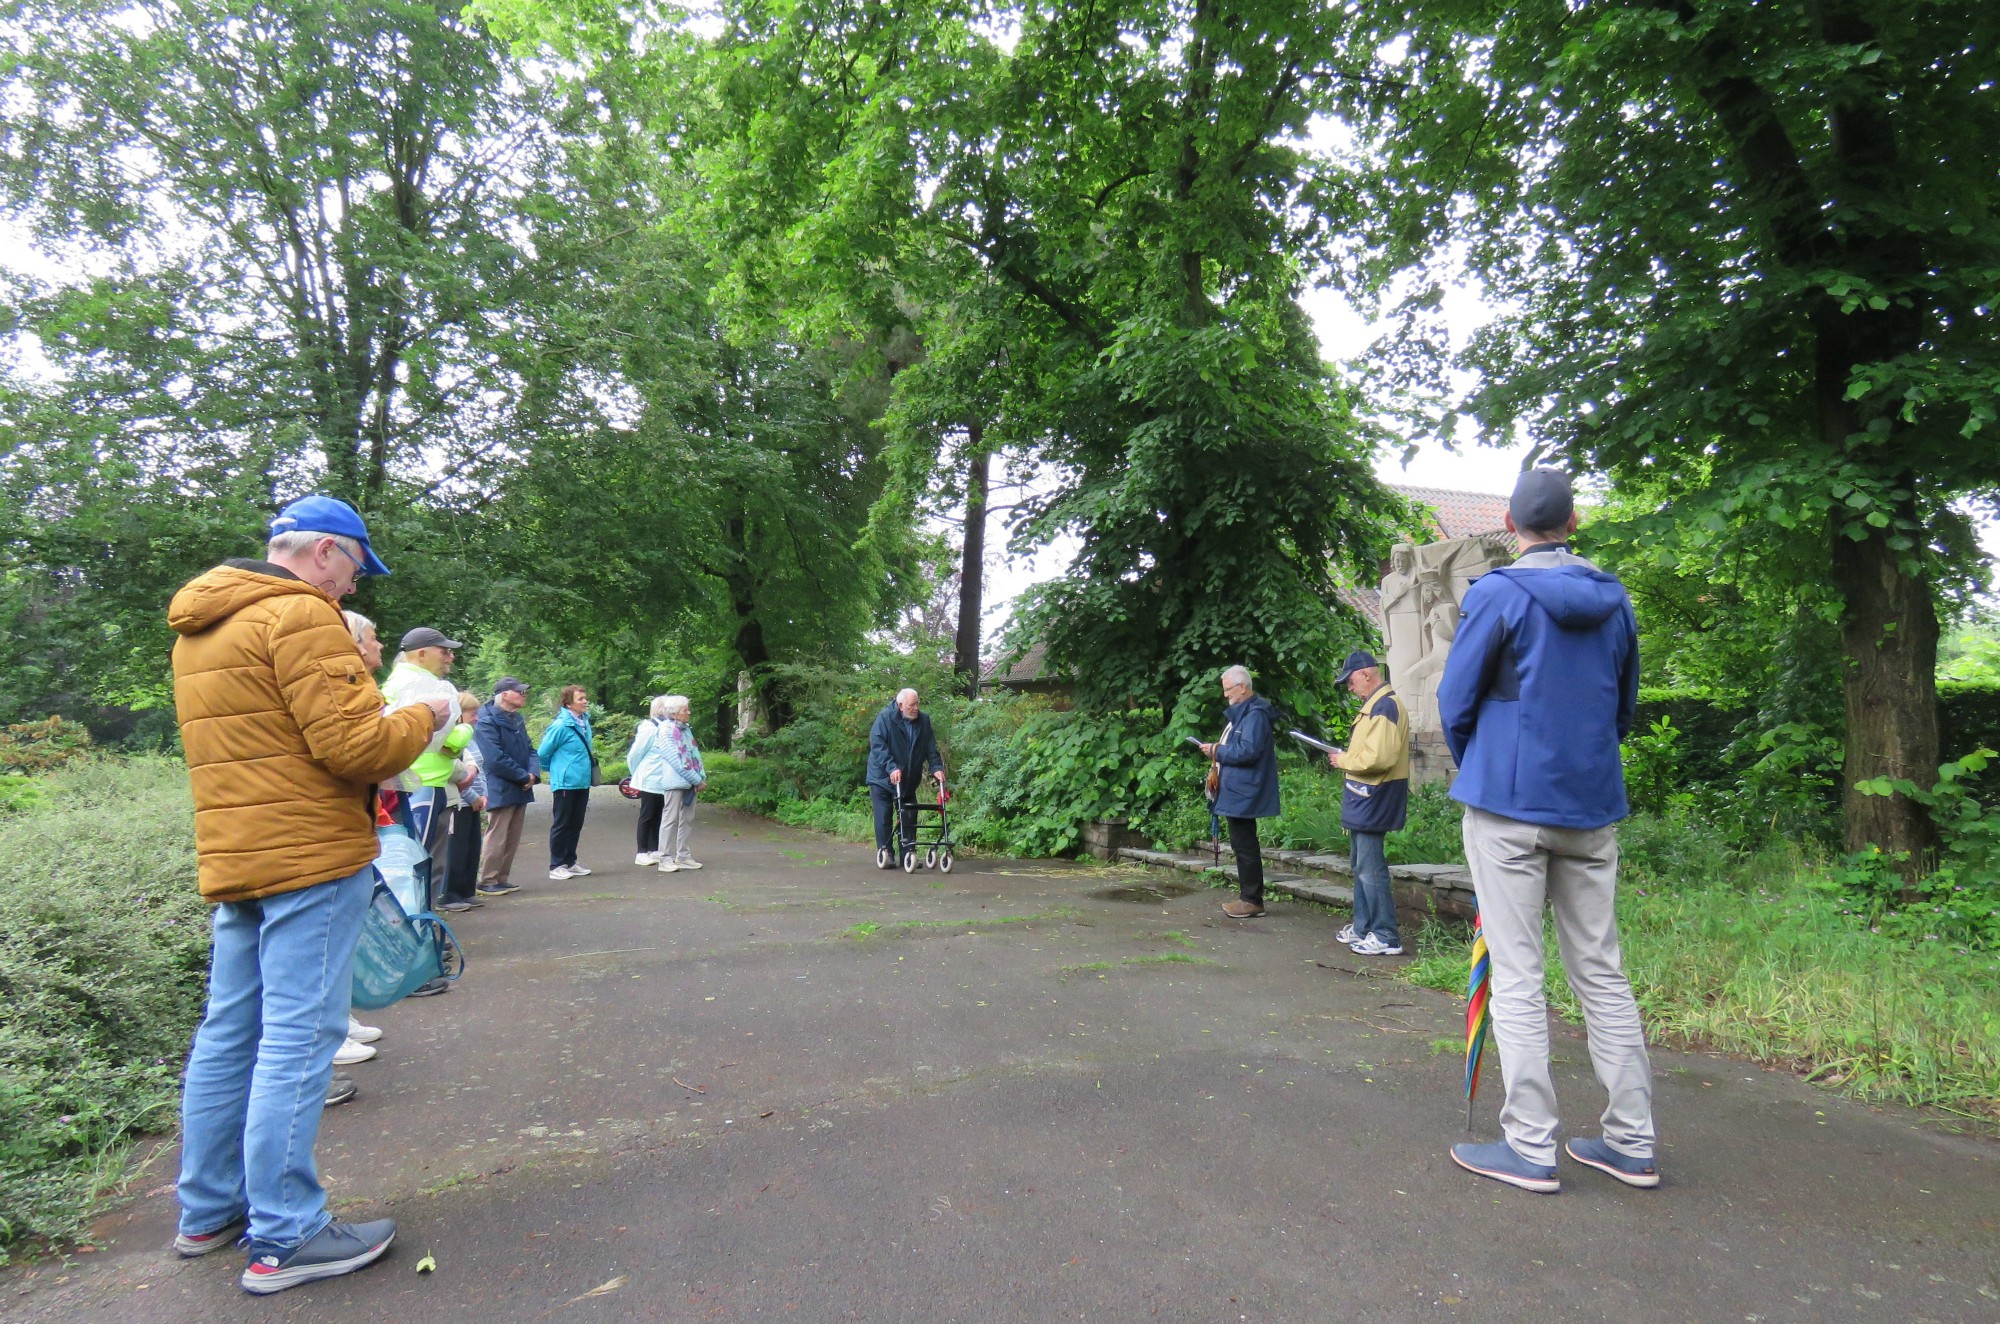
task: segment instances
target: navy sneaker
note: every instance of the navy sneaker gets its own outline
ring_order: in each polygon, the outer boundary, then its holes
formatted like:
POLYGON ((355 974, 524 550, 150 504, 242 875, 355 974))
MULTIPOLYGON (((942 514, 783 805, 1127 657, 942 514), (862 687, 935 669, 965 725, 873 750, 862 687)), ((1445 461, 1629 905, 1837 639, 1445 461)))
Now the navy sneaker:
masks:
POLYGON ((253 1294, 272 1294, 304 1283, 347 1274, 369 1265, 384 1254, 395 1237, 396 1225, 392 1218, 357 1224, 332 1222, 311 1238, 289 1252, 253 1243, 249 1263, 239 1280, 243 1289, 253 1294))
POLYGON ((1556 1168, 1532 1163, 1520 1156, 1505 1140, 1481 1144, 1462 1143, 1452 1146, 1451 1155, 1454 1162, 1469 1171, 1536 1193, 1557 1193, 1561 1187, 1556 1168))
POLYGON ((1629 1157, 1613 1149, 1600 1138, 1574 1139, 1566 1141, 1565 1148, 1572 1160, 1599 1170, 1628 1185, 1639 1188, 1655 1188, 1661 1183, 1655 1160, 1629 1157))
POLYGON ((247 1229, 247 1216, 240 1213, 222 1227, 208 1233, 192 1234, 176 1232, 172 1248, 183 1258, 199 1257, 241 1242, 247 1229))

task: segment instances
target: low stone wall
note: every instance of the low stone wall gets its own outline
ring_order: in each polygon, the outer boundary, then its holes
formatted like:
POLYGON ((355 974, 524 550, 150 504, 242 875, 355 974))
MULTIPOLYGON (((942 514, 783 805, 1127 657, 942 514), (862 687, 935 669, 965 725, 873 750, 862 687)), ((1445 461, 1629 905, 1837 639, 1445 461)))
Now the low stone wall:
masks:
MULTIPOLYGON (((1352 905, 1351 868, 1347 856, 1281 849, 1264 849, 1266 889, 1332 905, 1352 905)), ((1401 864, 1390 866, 1392 886, 1399 907, 1471 920, 1477 913, 1470 874, 1461 865, 1401 864)), ((1205 850, 1181 854, 1129 846, 1116 850, 1116 859, 1198 873, 1218 868, 1233 879, 1237 872, 1231 849, 1224 844, 1216 856, 1205 850)))

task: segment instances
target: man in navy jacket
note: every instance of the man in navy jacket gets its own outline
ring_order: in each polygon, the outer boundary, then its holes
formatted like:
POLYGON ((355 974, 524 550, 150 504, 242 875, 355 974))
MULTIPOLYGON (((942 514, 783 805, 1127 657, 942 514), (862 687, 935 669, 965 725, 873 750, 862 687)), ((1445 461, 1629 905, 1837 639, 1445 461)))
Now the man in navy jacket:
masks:
POLYGON ((1632 1186, 1657 1187, 1650 1067, 1636 1004, 1622 966, 1614 909, 1618 854, 1615 823, 1628 814, 1619 746, 1633 723, 1640 670, 1631 600, 1618 580, 1566 548, 1577 522, 1569 478, 1559 471, 1540 467, 1521 475, 1506 523, 1521 551, 1513 566, 1490 572, 1470 586, 1437 696, 1447 741, 1460 770, 1450 794, 1467 806, 1462 831, 1491 961, 1491 1025, 1505 1085, 1500 1142, 1454 1145, 1451 1157, 1468 1170, 1535 1192, 1558 1191, 1555 1140, 1558 1120, 1550 1071, 1542 939, 1544 906, 1552 907, 1565 973, 1583 1009, 1595 1073, 1610 1095, 1601 1138, 1571 1138, 1565 1147, 1572 1158, 1632 1186))
POLYGON ((927 770, 942 787, 945 771, 929 716, 921 712, 918 691, 906 687, 879 713, 872 726, 866 776, 874 812, 878 868, 892 868, 897 856, 890 855, 892 828, 898 854, 914 851, 916 788, 927 770))
POLYGON ((500 896, 520 889, 509 881, 513 859, 518 847, 526 805, 534 801, 533 787, 539 779, 538 763, 521 712, 528 698, 528 685, 511 676, 502 678, 496 685, 493 698, 478 711, 474 729, 488 790, 488 826, 483 840, 481 878, 477 890, 484 896, 500 896))
POLYGON ((1221 673, 1221 686, 1226 705, 1223 739, 1199 747, 1219 765, 1218 791, 1213 811, 1226 821, 1238 871, 1239 899, 1224 904, 1223 913, 1230 918, 1243 919, 1264 915, 1262 861, 1256 819, 1280 815, 1278 776, 1275 755, 1275 714, 1269 702, 1254 694, 1250 672, 1242 666, 1231 666, 1221 673))

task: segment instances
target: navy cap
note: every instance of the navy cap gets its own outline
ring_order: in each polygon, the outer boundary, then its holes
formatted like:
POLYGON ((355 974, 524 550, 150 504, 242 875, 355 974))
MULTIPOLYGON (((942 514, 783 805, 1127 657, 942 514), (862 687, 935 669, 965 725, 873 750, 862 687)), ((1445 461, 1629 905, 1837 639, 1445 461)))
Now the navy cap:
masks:
POLYGON ((1517 482, 1510 499, 1509 510, 1517 531, 1547 533, 1564 531, 1575 509, 1570 477, 1560 470, 1548 467, 1536 467, 1523 472, 1517 482))
POLYGON ((1380 666, 1379 661, 1369 652, 1358 650, 1350 654, 1335 679, 1336 684, 1346 682, 1352 674, 1360 670, 1380 666))
POLYGON ((386 576, 392 572, 373 552, 364 522, 352 506, 336 498, 315 494, 295 501, 283 509, 271 523, 269 529, 270 538, 293 532, 314 532, 348 537, 360 543, 362 550, 362 572, 367 575, 386 576))
POLYGON ((514 692, 524 696, 528 694, 529 688, 526 683, 512 676, 505 676, 496 682, 493 692, 496 696, 503 692, 514 692))

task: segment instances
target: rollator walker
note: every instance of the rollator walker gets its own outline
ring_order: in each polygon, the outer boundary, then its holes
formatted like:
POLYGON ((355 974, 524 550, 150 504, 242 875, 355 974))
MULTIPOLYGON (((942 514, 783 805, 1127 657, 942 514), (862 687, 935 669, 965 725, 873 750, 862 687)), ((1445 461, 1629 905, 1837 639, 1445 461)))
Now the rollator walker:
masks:
MULTIPOLYGON (((954 865, 953 844, 950 833, 947 807, 951 797, 943 781, 933 781, 935 800, 931 804, 898 795, 898 843, 901 849, 900 860, 904 873, 915 873, 921 851, 923 867, 950 873, 954 865)), ((878 867, 887 867, 892 857, 888 849, 878 847, 876 861, 878 867)))

